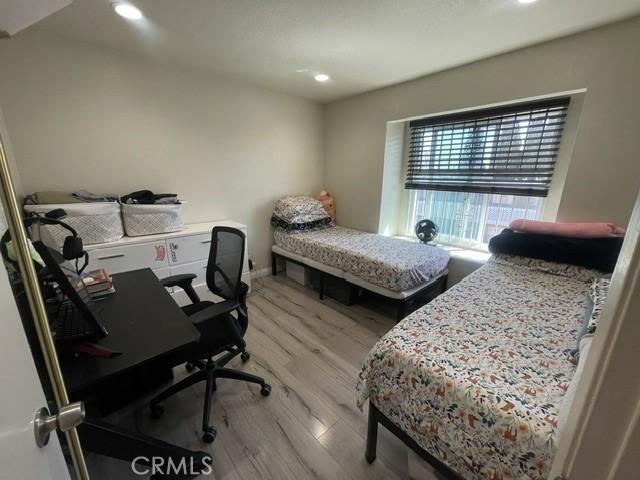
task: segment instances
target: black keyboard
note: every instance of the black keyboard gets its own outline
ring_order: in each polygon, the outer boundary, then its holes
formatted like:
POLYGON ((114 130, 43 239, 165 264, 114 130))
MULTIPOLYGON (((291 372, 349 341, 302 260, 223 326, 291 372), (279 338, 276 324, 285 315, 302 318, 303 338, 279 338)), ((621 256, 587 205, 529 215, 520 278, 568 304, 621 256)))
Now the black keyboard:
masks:
POLYGON ((77 341, 86 338, 92 337, 94 333, 90 325, 85 320, 80 311, 72 303, 63 303, 58 307, 53 324, 53 332, 56 342, 77 341))

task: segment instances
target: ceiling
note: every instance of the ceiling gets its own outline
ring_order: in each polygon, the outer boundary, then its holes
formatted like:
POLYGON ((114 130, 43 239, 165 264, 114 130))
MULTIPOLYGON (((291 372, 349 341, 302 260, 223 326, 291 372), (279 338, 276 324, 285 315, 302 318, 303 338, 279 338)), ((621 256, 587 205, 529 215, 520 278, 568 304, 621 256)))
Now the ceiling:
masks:
POLYGON ((228 78, 325 102, 414 78, 635 15, 640 13, 640 0, 542 0, 524 5, 515 0, 129 0, 143 11, 145 19, 131 22, 115 15, 107 0, 75 0, 72 4, 40 22, 31 28, 70 38, 143 55, 155 60, 209 71, 228 78), (314 82, 312 75, 318 72, 330 74, 331 80, 325 83, 314 82))

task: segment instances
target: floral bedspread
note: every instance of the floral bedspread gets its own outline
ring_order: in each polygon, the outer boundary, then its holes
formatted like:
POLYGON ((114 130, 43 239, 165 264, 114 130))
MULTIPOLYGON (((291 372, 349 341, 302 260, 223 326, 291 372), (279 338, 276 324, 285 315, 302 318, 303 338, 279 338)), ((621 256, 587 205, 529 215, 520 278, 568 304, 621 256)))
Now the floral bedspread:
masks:
POLYGON ((286 232, 279 230, 274 230, 274 242, 280 247, 290 252, 307 257, 320 263, 346 271, 370 283, 395 291, 402 291, 428 282, 442 272, 447 266, 449 259, 449 253, 441 248, 336 226, 314 231, 286 232))
POLYGON ((359 377, 357 388, 360 408, 369 399, 394 423, 413 438, 421 447, 443 461, 465 479, 528 479, 541 480, 546 478, 555 451, 557 436, 557 417, 561 401, 575 369, 567 352, 574 347, 586 306, 590 283, 597 274, 584 268, 516 257, 494 256, 488 263, 443 294, 402 321, 382 338, 369 353, 359 377))

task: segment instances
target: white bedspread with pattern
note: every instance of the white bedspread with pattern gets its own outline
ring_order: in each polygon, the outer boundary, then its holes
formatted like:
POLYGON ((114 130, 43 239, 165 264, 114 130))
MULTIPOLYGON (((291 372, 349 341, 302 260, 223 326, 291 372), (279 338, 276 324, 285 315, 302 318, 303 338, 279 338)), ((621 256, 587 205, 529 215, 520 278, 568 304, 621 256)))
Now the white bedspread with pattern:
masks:
POLYGON ((441 248, 341 227, 336 226, 313 231, 287 232, 280 230, 274 230, 274 242, 280 247, 290 252, 309 258, 325 265, 337 268, 350 273, 370 283, 395 291, 403 291, 419 285, 425 284, 438 275, 446 268, 449 260, 449 253, 441 248))
POLYGON ((518 480, 546 478, 555 450, 557 438, 557 417, 561 401, 575 369, 567 353, 574 346, 586 306, 590 283, 597 273, 583 268, 516 257, 494 256, 488 263, 446 292, 399 323, 376 344, 367 357, 358 381, 358 405, 362 407, 369 398, 382 413, 409 435, 424 449, 448 465, 466 479, 518 480))

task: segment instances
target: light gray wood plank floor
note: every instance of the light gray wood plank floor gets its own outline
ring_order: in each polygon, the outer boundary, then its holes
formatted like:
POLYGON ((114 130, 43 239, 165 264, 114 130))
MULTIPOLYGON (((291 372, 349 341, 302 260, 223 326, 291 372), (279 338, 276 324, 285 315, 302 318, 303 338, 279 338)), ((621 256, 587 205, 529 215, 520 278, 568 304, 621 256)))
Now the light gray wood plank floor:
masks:
MULTIPOLYGON (((213 422, 218 431, 217 437, 212 445, 202 443, 200 428, 204 385, 198 385, 166 401, 164 416, 158 421, 151 420, 144 400, 110 418, 119 424, 192 449, 209 451, 214 457, 212 478, 219 480, 232 479, 353 479, 409 479, 407 447, 383 428, 379 429, 378 458, 371 466, 364 459, 367 414, 355 406, 357 376, 364 357, 380 336, 396 324, 393 319, 358 305, 347 307, 329 299, 319 301, 315 292, 280 275, 256 280, 249 301, 250 326, 245 339, 252 358, 244 365, 237 357, 228 366, 263 376, 273 387, 270 397, 262 397, 257 386, 229 380, 219 380, 213 399, 213 422)), ((89 454, 88 461, 93 480, 142 478, 133 474, 127 463, 89 454)), ((174 372, 177 380, 187 374, 181 365, 174 372)))

